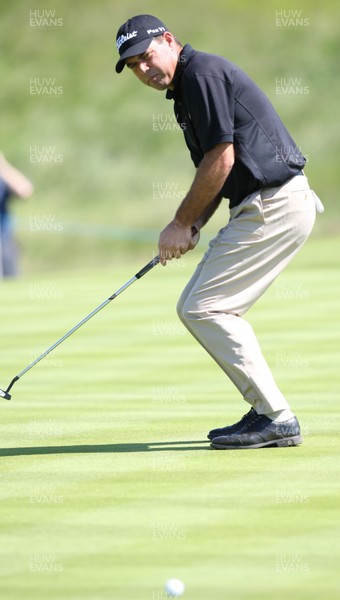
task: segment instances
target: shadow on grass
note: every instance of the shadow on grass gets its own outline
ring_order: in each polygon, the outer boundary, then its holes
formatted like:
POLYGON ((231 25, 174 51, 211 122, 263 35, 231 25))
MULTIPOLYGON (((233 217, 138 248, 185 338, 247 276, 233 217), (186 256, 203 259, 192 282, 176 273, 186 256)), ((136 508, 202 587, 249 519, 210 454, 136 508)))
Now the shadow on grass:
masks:
POLYGON ((175 451, 210 450, 210 447, 206 445, 208 440, 189 440, 185 441, 160 442, 140 443, 115 444, 95 445, 52 446, 7 448, 0 449, 0 457, 11 456, 36 455, 59 454, 88 453, 121 453, 148 452, 175 451))

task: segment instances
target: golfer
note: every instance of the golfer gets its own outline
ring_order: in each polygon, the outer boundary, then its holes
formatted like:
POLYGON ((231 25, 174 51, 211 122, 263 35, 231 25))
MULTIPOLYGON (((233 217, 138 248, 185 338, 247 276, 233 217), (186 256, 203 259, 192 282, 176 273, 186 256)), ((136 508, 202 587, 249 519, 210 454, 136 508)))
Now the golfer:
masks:
POLYGON ((214 449, 260 448, 266 446, 294 446, 302 442, 299 422, 275 382, 251 326, 243 317, 295 255, 308 237, 314 225, 317 203, 322 211, 321 202, 310 189, 303 170, 306 161, 266 96, 239 67, 222 57, 194 50, 189 44, 183 46, 159 19, 150 15, 139 15, 128 20, 118 30, 116 44, 120 56, 115 68, 118 74, 126 67, 144 84, 158 91, 166 91, 166 98, 174 101, 174 111, 197 171, 190 189, 172 219, 159 236, 159 254, 163 265, 193 249, 197 243, 199 230, 206 224, 224 198, 229 199, 230 217, 210 243, 208 249, 182 294, 178 304, 178 314, 185 326, 228 376, 251 408, 237 423, 210 431, 208 436, 214 449))

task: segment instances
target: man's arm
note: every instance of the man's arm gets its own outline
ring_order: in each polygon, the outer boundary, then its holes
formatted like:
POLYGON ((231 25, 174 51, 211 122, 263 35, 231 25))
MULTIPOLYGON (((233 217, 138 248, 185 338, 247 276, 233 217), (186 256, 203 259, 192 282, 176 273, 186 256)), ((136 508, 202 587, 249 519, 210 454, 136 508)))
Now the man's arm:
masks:
POLYGON ((0 152, 0 176, 11 190, 16 195, 21 198, 27 198, 31 196, 33 192, 33 186, 31 182, 17 169, 10 164, 6 159, 2 152, 0 152))
POLYGON ((214 199, 203 212, 199 219, 194 223, 194 227, 199 231, 208 222, 215 212, 220 204, 222 199, 222 195, 218 194, 214 199))
POLYGON ((161 258, 161 264, 165 265, 167 260, 178 258, 196 245, 197 241, 193 241, 191 229, 194 224, 203 225, 210 217, 216 209, 220 201, 220 191, 234 164, 234 149, 231 143, 217 144, 213 149, 206 153, 198 168, 190 190, 180 205, 172 222, 161 232, 159 240, 159 254, 161 258))

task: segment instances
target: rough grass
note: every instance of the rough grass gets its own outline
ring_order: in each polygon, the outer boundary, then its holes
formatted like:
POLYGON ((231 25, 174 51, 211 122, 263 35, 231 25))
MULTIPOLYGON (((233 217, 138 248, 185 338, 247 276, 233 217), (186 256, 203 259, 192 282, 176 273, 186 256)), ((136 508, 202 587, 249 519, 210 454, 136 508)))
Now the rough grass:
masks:
POLYGON ((239 64, 267 93, 309 161, 307 172, 311 182, 328 208, 320 227, 322 232, 338 232, 338 170, 339 138, 335 117, 338 108, 339 80, 335 75, 338 67, 339 45, 338 27, 339 5, 333 0, 321 5, 316 2, 285 3, 286 15, 298 14, 308 22, 308 26, 279 27, 276 23, 276 10, 284 10, 268 1, 239 3, 216 0, 207 3, 190 0, 184 3, 176 0, 166 7, 153 0, 142 4, 133 0, 127 6, 114 0, 102 0, 99 6, 89 0, 84 0, 80 5, 62 0, 38 0, 32 8, 23 0, 13 3, 1 2, 0 38, 2 79, 5 83, 0 99, 2 122, 2 148, 11 160, 31 176, 37 191, 28 203, 15 203, 14 209, 24 256, 24 271, 34 272, 102 264, 112 247, 116 253, 125 235, 125 250, 138 251, 136 240, 143 244, 145 230, 150 230, 156 241, 158 231, 170 219, 192 180, 193 167, 182 139, 172 120, 172 103, 165 100, 163 95, 141 86, 129 72, 117 77, 114 71, 116 55, 114 40, 116 29, 126 18, 143 10, 158 14, 184 43, 189 42, 199 49, 222 54, 239 64), (61 95, 30 93, 30 80, 36 78, 51 78, 63 90, 61 95), (30 11, 52 11, 55 19, 62 19, 61 27, 30 27, 30 11), (62 159, 60 163, 33 163, 31 155, 36 147, 52 147, 54 157, 62 159), (278 93, 281 78, 294 82, 290 93, 278 93), (161 131, 154 126, 160 119, 171 127, 161 131), (157 195, 157 184, 165 185, 169 194, 157 195), (48 230, 37 229, 36 223, 43 223, 48 230))

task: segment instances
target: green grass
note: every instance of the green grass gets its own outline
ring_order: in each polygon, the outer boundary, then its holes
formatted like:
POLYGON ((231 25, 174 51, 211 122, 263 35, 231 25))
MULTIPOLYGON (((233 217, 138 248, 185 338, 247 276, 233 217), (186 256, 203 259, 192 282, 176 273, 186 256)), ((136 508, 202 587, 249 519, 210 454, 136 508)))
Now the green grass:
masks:
MULTIPOLYGON (((1 542, 0 585, 5 600, 78 600, 119 599, 162 600, 164 582, 171 577, 181 578, 186 586, 185 599, 247 600, 282 599, 302 600, 337 599, 340 591, 338 572, 339 540, 339 342, 339 306, 338 297, 339 241, 313 239, 248 315, 279 384, 299 418, 306 438, 302 447, 238 452, 211 451, 204 436, 211 427, 237 420, 247 409, 230 383, 177 321, 174 304, 197 259, 199 251, 166 268, 156 267, 14 385, 12 402, 1 401, 1 542)), ((1 386, 127 280, 150 258, 145 255, 138 264, 124 263, 113 272, 65 273, 10 282, 1 286, 1 386)))

